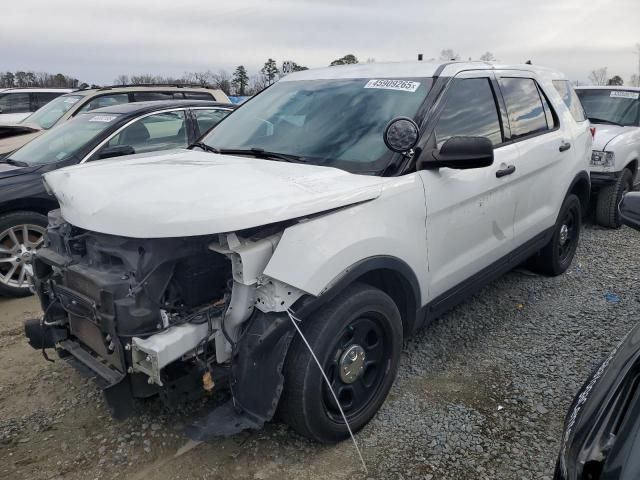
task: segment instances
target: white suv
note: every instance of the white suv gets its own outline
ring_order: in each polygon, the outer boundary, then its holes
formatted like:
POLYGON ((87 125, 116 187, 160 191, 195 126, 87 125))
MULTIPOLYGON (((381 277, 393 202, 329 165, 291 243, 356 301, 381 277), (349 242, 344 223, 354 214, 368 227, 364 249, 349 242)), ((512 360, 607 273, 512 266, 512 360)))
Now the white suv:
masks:
POLYGON ((53 347, 92 370, 104 388, 115 415, 125 415, 131 398, 159 394, 167 401, 213 388, 228 376, 234 401, 214 411, 190 432, 197 439, 259 426, 277 413, 301 434, 323 442, 339 441, 349 434, 340 410, 295 325, 299 326, 319 360, 353 431, 362 428, 378 410, 394 381, 404 338, 490 281, 524 261, 544 274, 557 275, 569 268, 579 240, 582 210, 591 193, 587 168, 592 139, 587 122, 576 122, 552 81, 566 81, 561 74, 525 65, 496 67, 483 63, 434 64, 414 62, 333 67, 291 74, 241 106, 189 151, 171 151, 62 169, 45 175, 45 186, 57 197, 62 209, 50 217, 48 246, 39 250, 34 263, 36 289, 46 313, 44 322, 28 321, 25 332, 35 348, 53 347))
POLYGON ((623 195, 634 188, 637 184, 638 162, 640 158, 640 88, 611 86, 601 87, 577 87, 577 93, 589 119, 595 129, 595 137, 590 168, 592 185, 597 196, 596 221, 601 225, 617 229, 621 224, 618 206, 623 195))

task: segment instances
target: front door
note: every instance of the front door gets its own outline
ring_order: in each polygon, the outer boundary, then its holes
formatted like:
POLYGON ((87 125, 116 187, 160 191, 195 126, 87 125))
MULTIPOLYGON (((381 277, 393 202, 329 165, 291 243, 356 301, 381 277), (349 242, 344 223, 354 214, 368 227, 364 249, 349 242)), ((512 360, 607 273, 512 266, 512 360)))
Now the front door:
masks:
POLYGON ((419 171, 424 184, 427 206, 427 241, 430 281, 429 300, 432 300, 508 254, 513 248, 514 192, 512 186, 513 176, 509 173, 518 154, 518 146, 504 144, 504 135, 493 75, 486 71, 468 71, 460 74, 452 80, 439 106, 433 134, 438 148, 449 138, 456 136, 483 136, 489 138, 494 145, 494 164, 488 167, 464 170, 445 168, 419 171))

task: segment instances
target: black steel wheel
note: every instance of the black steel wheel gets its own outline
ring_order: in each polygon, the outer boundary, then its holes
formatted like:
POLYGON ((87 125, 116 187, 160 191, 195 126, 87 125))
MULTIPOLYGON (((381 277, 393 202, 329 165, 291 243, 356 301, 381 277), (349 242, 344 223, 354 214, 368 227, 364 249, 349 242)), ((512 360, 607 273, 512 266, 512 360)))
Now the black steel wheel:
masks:
POLYGON ((576 195, 570 194, 565 199, 559 213, 551 238, 545 247, 544 247, 528 261, 528 266, 533 270, 537 272, 552 276, 556 276, 565 272, 569 267, 577 250, 580 236, 582 213, 581 205, 580 201, 576 195))
MULTIPOLYGON (((348 420, 357 416, 372 400, 383 383, 385 376, 386 363, 391 356, 392 346, 391 339, 393 335, 389 324, 375 312, 370 312, 364 316, 356 318, 343 330, 333 347, 333 351, 324 367, 331 384, 332 389, 339 401, 343 411, 348 420)), ((323 384, 323 400, 325 412, 327 416, 338 422, 344 422, 328 385, 323 384)))
MULTIPOLYGON (((301 329, 323 367, 353 432, 359 431, 373 417, 384 401, 395 378, 401 351, 403 335, 402 323, 397 306, 387 294, 377 288, 363 284, 353 284, 338 295, 324 308, 302 322, 301 329)), ((284 389, 279 407, 279 417, 299 433, 311 439, 324 443, 332 443, 348 438, 348 431, 337 404, 318 367, 301 338, 297 334, 288 352, 283 371, 285 378, 284 389)))

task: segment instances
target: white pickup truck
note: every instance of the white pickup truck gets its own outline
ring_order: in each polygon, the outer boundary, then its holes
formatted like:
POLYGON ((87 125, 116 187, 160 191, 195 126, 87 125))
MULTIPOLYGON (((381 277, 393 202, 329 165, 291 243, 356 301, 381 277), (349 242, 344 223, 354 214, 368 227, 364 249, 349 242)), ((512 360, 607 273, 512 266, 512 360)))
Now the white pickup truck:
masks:
POLYGON ((595 130, 595 136, 590 165, 590 172, 593 191, 597 197, 596 220, 600 225, 616 228, 621 225, 617 207, 624 193, 633 189, 637 183, 638 162, 640 158, 640 87, 594 86, 592 87, 578 87, 576 91, 581 101, 587 116, 595 130))

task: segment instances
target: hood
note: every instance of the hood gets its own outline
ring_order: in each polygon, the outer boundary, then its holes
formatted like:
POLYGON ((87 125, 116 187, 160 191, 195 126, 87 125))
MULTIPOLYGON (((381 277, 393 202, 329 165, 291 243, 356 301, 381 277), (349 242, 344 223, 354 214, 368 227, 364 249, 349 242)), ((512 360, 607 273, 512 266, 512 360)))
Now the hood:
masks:
POLYGON ((29 124, 16 124, 0 123, 0 138, 28 133, 41 130, 37 125, 29 124))
POLYGON ((26 167, 18 166, 0 162, 0 180, 24 174, 33 172, 39 169, 42 166, 32 166, 26 167))
POLYGON ((619 135, 629 131, 635 127, 626 127, 614 125, 600 124, 592 123, 592 127, 595 127, 596 131, 593 144, 593 150, 604 151, 609 142, 619 135))
MULTIPOLYGON (((0 156, 18 149, 25 144, 43 133, 40 129, 35 131, 31 130, 23 130, 22 133, 17 134, 4 138, 0 134, 0 156)), ((0 129, 10 128, 3 125, 0 129)), ((24 129, 24 126, 20 126, 21 129, 24 129)))
POLYGON ((53 171, 44 176, 46 185, 59 201, 63 217, 70 223, 85 229, 102 233, 137 238, 160 238, 203 235, 240 230, 305 216, 376 198, 381 192, 383 178, 352 174, 333 168, 185 150, 176 150, 160 154, 156 153, 98 162, 53 171))

